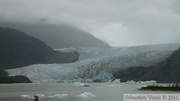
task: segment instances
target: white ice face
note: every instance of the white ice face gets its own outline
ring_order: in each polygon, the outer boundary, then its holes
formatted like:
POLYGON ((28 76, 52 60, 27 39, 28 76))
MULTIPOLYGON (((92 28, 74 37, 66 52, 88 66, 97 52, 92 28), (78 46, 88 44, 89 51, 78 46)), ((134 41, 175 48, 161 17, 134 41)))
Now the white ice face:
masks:
POLYGON ((80 56, 78 61, 74 63, 62 64, 38 64, 27 66, 22 68, 10 69, 6 71, 12 76, 17 75, 22 75, 26 76, 32 81, 38 83, 42 83, 67 82, 92 82, 95 80, 103 82, 105 82, 113 78, 113 77, 112 73, 116 70, 120 68, 125 68, 137 66, 144 66, 144 67, 148 66, 153 65, 167 58, 174 50, 178 49, 179 45, 180 44, 164 44, 160 45, 151 45, 145 46, 123 47, 115 47, 111 49, 99 48, 77 48, 61 49, 58 50, 62 51, 76 51, 80 53, 80 56))

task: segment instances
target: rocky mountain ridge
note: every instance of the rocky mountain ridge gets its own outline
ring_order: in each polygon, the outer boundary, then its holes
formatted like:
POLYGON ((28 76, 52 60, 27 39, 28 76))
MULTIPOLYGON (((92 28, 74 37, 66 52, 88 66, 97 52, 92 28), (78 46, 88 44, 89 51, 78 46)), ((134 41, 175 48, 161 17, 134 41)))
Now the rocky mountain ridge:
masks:
POLYGON ((153 66, 147 67, 133 67, 118 71, 114 74, 115 78, 120 78, 123 80, 121 81, 133 80, 137 81, 142 80, 155 80, 160 83, 180 83, 180 47, 179 49, 175 51, 166 59, 164 61, 160 62, 153 66))
POLYGON ((64 52, 59 52, 55 51, 50 47, 48 46, 43 42, 18 30, 13 29, 9 28, 4 28, 0 27, 0 68, 3 69, 14 68, 21 67, 34 64, 43 63, 41 64, 54 63, 65 63, 74 62, 79 59, 79 54, 76 52, 70 52, 72 53, 64 52))

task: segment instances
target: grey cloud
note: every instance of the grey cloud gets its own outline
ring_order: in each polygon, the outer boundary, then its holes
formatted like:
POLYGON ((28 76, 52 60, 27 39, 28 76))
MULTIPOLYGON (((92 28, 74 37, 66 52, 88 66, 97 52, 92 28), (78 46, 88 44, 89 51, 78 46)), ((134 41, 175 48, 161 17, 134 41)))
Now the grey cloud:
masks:
POLYGON ((48 23, 59 24, 64 23, 72 25, 89 32, 98 37, 106 41, 113 46, 124 45, 122 46, 131 45, 156 44, 163 43, 179 42, 180 38, 179 30, 180 22, 180 4, 179 0, 0 0, 0 20, 4 20, 23 23, 48 23))

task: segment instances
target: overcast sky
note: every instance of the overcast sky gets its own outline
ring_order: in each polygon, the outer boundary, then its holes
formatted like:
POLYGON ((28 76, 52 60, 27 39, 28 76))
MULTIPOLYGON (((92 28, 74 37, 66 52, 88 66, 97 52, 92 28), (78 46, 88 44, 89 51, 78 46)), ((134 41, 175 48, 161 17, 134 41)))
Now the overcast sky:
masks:
POLYGON ((103 40, 110 44, 112 46, 128 46, 137 45, 154 44, 169 43, 180 42, 180 0, 0 0, 0 21, 9 21, 21 23, 36 23, 40 21, 45 23, 58 24, 66 23, 67 24, 72 25, 86 31, 103 40))

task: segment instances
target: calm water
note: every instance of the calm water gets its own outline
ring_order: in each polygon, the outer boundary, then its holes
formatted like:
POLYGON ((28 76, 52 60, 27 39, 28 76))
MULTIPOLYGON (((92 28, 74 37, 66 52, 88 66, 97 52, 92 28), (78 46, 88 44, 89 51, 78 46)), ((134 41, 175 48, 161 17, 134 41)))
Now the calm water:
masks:
POLYGON ((28 98, 24 98, 19 95, 31 95, 33 96, 37 94, 43 94, 47 97, 41 98, 40 97, 39 101, 123 101, 123 94, 154 94, 156 93, 161 94, 165 94, 165 93, 169 94, 176 93, 180 93, 180 92, 175 92, 167 91, 169 92, 155 91, 141 91, 137 90, 140 85, 141 87, 141 84, 120 84, 100 83, 94 83, 90 84, 89 83, 90 87, 78 87, 73 84, 60 83, 58 84, 8 84, 1 84, 0 87, 0 101, 33 101, 33 99, 28 98), (77 96, 85 92, 89 92, 96 96, 93 97, 79 97, 77 96), (69 94, 65 97, 59 98, 55 97, 51 97, 56 94, 69 94))

